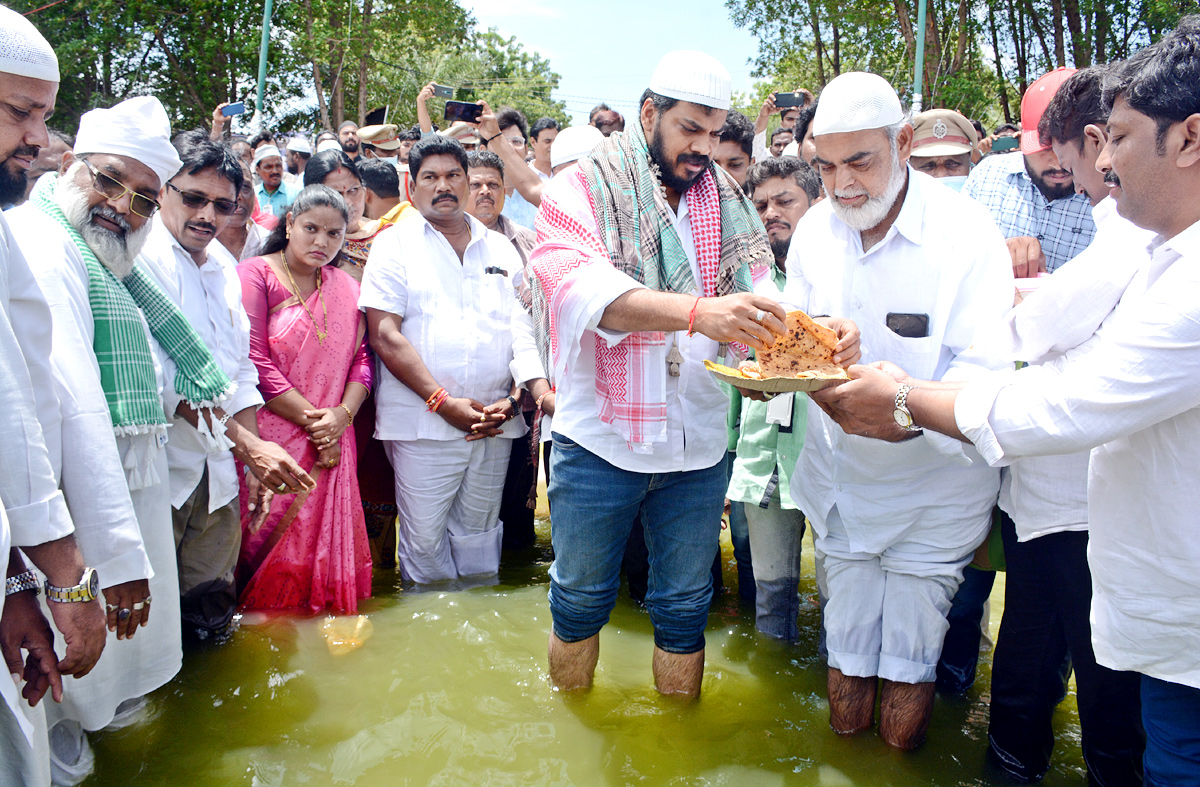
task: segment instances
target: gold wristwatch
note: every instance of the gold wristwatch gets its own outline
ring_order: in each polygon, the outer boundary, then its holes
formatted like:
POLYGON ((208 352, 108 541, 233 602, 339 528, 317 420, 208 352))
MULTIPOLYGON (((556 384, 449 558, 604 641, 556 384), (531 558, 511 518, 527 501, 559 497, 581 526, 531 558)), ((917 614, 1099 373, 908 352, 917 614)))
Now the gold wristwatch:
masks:
POLYGON ((99 596, 100 590, 98 575, 94 568, 85 567, 80 583, 72 587, 54 587, 47 579, 45 583, 46 600, 60 603, 83 602, 91 602, 99 596))

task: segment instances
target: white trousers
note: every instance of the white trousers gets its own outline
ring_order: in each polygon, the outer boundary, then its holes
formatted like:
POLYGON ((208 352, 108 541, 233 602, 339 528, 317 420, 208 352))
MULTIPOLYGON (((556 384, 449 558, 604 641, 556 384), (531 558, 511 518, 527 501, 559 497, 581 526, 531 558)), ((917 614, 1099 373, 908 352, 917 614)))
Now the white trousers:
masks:
MULTIPOLYGON (((30 708, 24 698, 17 698, 17 708, 11 707, 4 698, 0 698, 0 787, 49 787, 51 779, 46 722, 43 711, 46 703, 55 704, 48 692, 36 708, 30 708), (20 725, 26 722, 32 727, 32 742, 20 725), (24 720, 19 720, 15 714, 23 714, 24 720)), ((8 680, 1 675, 0 679, 8 680)))
POLYGON ((910 684, 932 682, 948 625, 946 618, 966 565, 973 555, 974 547, 945 550, 910 540, 893 544, 880 554, 853 552, 836 506, 827 517, 827 536, 816 538, 817 559, 824 564, 824 583, 828 598, 823 609, 829 665, 850 676, 879 678, 910 684))
POLYGON ((394 470, 398 512, 397 559, 406 578, 420 584, 498 572, 502 534, 499 511, 512 443, 507 438, 489 438, 471 442, 430 440, 383 441, 394 470))

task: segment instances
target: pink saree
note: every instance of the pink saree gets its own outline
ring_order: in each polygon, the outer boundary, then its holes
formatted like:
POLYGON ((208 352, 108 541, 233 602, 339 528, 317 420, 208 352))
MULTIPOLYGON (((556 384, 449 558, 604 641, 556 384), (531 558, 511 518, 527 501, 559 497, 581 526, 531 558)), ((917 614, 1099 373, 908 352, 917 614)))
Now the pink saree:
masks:
MULTIPOLYGON (((260 437, 283 446, 316 481, 315 489, 299 495, 275 495, 265 518, 248 511, 247 487, 243 476, 241 491, 242 542, 237 571, 241 605, 249 609, 301 609, 316 613, 328 608, 341 613, 356 613, 358 599, 370 597, 372 565, 357 480, 355 430, 348 427, 341 437, 340 464, 328 470, 316 465, 318 455, 305 430, 264 407, 256 413, 260 437)), ((335 407, 340 403, 365 332, 365 322, 357 308, 358 286, 349 276, 330 267, 321 271, 325 307, 315 291, 306 305, 321 323, 328 314, 328 335, 319 342, 316 326, 293 295, 266 313, 265 335, 270 359, 255 358, 262 378, 281 375, 316 408, 335 407)), ((263 258, 245 261, 271 290, 282 286, 263 258)), ((252 324, 263 317, 261 312, 251 315, 252 324)), ((244 286, 250 282, 243 273, 244 286)))

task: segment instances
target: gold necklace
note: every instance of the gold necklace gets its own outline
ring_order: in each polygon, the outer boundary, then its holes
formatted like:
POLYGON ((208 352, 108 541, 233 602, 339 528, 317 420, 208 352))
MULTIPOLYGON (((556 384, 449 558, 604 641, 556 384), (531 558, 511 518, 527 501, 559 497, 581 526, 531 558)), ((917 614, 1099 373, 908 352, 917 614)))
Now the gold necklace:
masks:
POLYGON ((321 275, 320 268, 316 273, 316 289, 323 308, 324 320, 324 330, 317 326, 315 316, 309 309, 305 300, 301 295, 285 255, 285 251, 279 251, 280 257, 294 292, 302 307, 310 319, 316 331, 318 340, 322 344, 328 333, 328 313, 327 306, 323 298, 321 275))

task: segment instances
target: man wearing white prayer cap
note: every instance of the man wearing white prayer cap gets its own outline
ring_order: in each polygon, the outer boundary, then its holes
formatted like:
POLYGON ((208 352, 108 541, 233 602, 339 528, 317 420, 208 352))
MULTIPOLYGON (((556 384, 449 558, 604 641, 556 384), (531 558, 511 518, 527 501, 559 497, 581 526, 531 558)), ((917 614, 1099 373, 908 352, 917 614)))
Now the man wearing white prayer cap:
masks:
MULTIPOLYGON (((56 474, 50 441, 56 446, 61 417, 51 361, 51 312, 5 219, 0 215, 0 400, 0 432, 6 436, 8 450, 0 464, 0 499, 5 509, 0 560, 8 569, 0 632, 5 642, 22 644, 14 653, 5 652, 9 672, 19 675, 17 683, 0 682, 0 784, 49 784, 50 778, 43 707, 51 702, 37 704, 48 690, 60 699, 64 675, 84 676, 94 668, 106 645, 104 611, 96 580, 100 574, 87 566, 74 533, 74 525, 56 474), (44 582, 49 582, 57 599, 65 594, 78 600, 52 604, 53 624, 72 644, 55 655, 53 635, 36 597, 44 582), (27 571, 21 551, 40 573, 27 571), (27 656, 30 669, 21 668, 27 656)), ((24 195, 27 168, 49 140, 44 120, 54 107, 59 84, 58 61, 48 42, 25 17, 0 5, 0 100, 10 109, 0 114, 0 201, 10 203, 24 195)))
POLYGON ((165 110, 155 97, 138 97, 82 116, 74 150, 66 155, 60 170, 40 178, 28 203, 10 212, 18 245, 40 261, 34 274, 53 315, 51 361, 60 402, 60 428, 47 436, 53 462, 75 522, 77 537, 86 560, 100 572, 110 634, 104 655, 89 676, 66 684, 62 703, 47 707, 52 773, 56 784, 76 784, 89 774, 93 763, 85 732, 135 722, 144 704, 144 695, 168 682, 182 665, 178 589, 165 444, 167 432, 161 393, 165 368, 156 362, 148 333, 167 351, 178 374, 204 382, 196 400, 219 401, 232 386, 227 377, 206 373, 213 361, 179 312, 134 264, 151 230, 161 188, 182 166, 170 139, 171 129, 165 110))
POLYGON ((250 169, 260 179, 256 189, 256 196, 261 209, 271 213, 281 219, 285 219, 289 208, 299 191, 301 186, 289 183, 284 178, 285 171, 281 151, 274 145, 261 145, 255 150, 250 169))
MULTIPOLYGON (((946 615, 967 563, 988 533, 1001 479, 969 446, 910 428, 904 387, 895 404, 896 432, 907 439, 891 444, 848 436, 823 412, 810 408, 806 442, 791 481, 791 495, 813 524, 817 558, 823 561, 828 602, 823 609, 828 651, 831 727, 842 735, 872 727, 878 679, 882 679, 880 735, 891 746, 910 751, 923 741, 932 709, 936 667, 947 627, 946 615)), ((1006 365, 978 340, 998 327, 1011 302, 1011 269, 1003 240, 984 208, 908 167, 913 131, 894 89, 878 75, 857 72, 840 75, 823 89, 813 123, 815 162, 828 198, 812 207, 794 229, 806 243, 791 245, 783 301, 810 314, 840 314, 854 319, 862 333, 864 362, 890 361, 921 370, 922 379, 961 379, 1006 365)), ((825 391, 811 396, 820 405, 825 391)))
POLYGON ((604 134, 597 128, 590 125, 574 126, 560 131, 551 145, 551 164, 552 174, 556 174, 566 167, 592 152, 594 148, 604 140, 604 134))
MULTIPOLYGON (((551 680, 564 691, 591 687, 599 654, 598 635, 615 603, 621 559, 633 526, 644 527, 649 561, 649 586, 645 601, 656 633, 652 663, 656 689, 665 694, 698 697, 703 673, 704 637, 727 478, 725 417, 729 401, 702 361, 719 359, 727 342, 763 349, 784 331, 784 310, 772 300, 751 293, 750 265, 773 265, 771 250, 754 209, 736 182, 712 163, 730 103, 731 79, 724 65, 703 52, 679 51, 664 55, 642 96, 638 116, 625 132, 615 132, 546 185, 537 219, 539 243, 531 255, 534 326, 547 371, 556 384, 549 494, 555 513, 555 562, 551 569, 549 657, 551 680)), ((840 322, 839 361, 858 357, 854 325, 840 322)))

